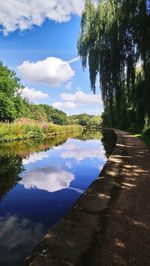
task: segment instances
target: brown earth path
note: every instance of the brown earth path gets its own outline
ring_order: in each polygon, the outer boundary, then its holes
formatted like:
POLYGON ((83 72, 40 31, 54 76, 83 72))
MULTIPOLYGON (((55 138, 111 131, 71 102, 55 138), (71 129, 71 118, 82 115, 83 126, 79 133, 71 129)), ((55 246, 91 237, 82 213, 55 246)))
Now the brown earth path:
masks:
POLYGON ((129 135, 128 133, 120 131, 120 133, 123 139, 123 156, 124 162, 121 173, 122 178, 121 187, 118 197, 112 203, 106 213, 106 222, 102 232, 103 236, 99 233, 97 236, 97 240, 95 245, 85 260, 83 264, 89 266, 109 266, 113 265, 120 266, 146 266, 150 265, 150 150, 143 142, 129 135))

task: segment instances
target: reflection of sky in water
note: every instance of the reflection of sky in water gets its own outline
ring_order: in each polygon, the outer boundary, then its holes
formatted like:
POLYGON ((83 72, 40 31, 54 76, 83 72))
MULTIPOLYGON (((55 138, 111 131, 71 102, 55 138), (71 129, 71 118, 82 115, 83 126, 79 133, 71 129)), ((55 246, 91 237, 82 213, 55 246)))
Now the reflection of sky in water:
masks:
POLYGON ((1 217, 0 220, 0 262, 2 261, 3 262, 2 266, 8 265, 19 266, 23 265, 23 258, 30 252, 31 246, 34 246, 37 242, 43 233, 43 228, 42 224, 38 223, 34 224, 29 220, 25 219, 19 219, 15 216, 11 216, 7 215, 6 217, 1 217), (14 263, 15 260, 15 265, 14 263))
POLYGON ((68 188, 72 180, 74 180, 74 176, 72 173, 59 169, 56 167, 50 166, 52 167, 36 169, 32 171, 27 172, 19 183, 25 185, 23 186, 27 189, 34 188, 44 190, 50 192, 55 192, 61 190, 65 188, 68 188))
MULTIPOLYGON (((8 193, 0 204, 0 226, 1 230, 0 237, 0 243, 4 243, 0 248, 5 253, 11 250, 14 255, 16 262, 18 257, 18 248, 23 253, 39 240, 49 227, 53 226, 71 207, 80 195, 92 182, 98 175, 106 160, 105 152, 101 143, 100 140, 92 140, 84 141, 73 139, 69 139, 66 143, 44 152, 33 153, 27 158, 22 161, 25 169, 21 174, 22 179, 17 186, 8 193), (13 234, 11 232, 10 228, 12 228, 13 234), (10 244, 7 246, 7 241, 10 244)), ((5 258, 0 254, 0 263, 5 258)))

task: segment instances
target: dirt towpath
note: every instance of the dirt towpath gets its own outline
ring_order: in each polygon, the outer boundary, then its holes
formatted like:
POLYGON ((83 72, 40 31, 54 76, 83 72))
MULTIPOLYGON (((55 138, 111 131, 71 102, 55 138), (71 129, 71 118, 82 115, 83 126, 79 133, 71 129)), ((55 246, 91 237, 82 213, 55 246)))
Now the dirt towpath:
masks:
POLYGON ((123 141, 123 157, 124 161, 121 170, 121 174, 122 182, 121 182, 118 196, 114 199, 106 213, 106 218, 105 225, 102 232, 103 236, 99 233, 95 245, 91 251, 84 264, 90 266, 96 266, 100 265, 105 266, 109 266, 113 265, 120 266, 146 266, 150 265, 150 151, 143 142, 129 135, 128 133, 120 131, 123 141))

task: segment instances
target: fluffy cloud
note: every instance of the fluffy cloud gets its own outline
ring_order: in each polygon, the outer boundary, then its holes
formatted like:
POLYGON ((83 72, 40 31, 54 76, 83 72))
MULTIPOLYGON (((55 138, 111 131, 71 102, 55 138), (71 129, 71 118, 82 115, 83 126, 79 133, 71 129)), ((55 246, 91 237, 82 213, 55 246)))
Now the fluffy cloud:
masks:
POLYGON ((106 161, 105 151, 102 145, 100 145, 100 141, 98 140, 87 140, 87 141, 83 143, 79 140, 75 140, 71 139, 73 140, 68 140, 63 146, 63 148, 58 146, 59 147, 55 147, 56 150, 60 150, 61 151, 60 154, 61 158, 65 159, 72 158, 79 162, 86 159, 99 159, 104 162, 106 161))
POLYGON ((100 102, 100 94, 96 95, 91 93, 91 94, 84 93, 84 92, 80 90, 81 91, 77 91, 75 94, 67 93, 62 93, 60 96, 63 101, 69 101, 80 104, 88 104, 95 103, 99 104, 100 102))
POLYGON ((76 108, 76 104, 72 102, 55 102, 53 105, 54 108, 63 109, 65 108, 74 110, 76 108))
POLYGON ((20 182, 20 184, 23 184, 26 189, 32 188, 36 188, 50 192, 53 192, 67 188, 69 188, 70 184, 75 178, 73 174, 69 172, 59 169, 55 167, 50 167, 48 168, 36 169, 32 171, 27 172, 23 178, 20 182))
POLYGON ((49 157, 49 155, 45 152, 37 152, 39 153, 34 153, 29 156, 28 158, 24 159, 23 160, 23 164, 26 165, 31 163, 35 163, 36 162, 44 159, 49 157))
POLYGON ((63 83, 68 81, 73 77, 75 73, 68 62, 54 57, 49 57, 44 60, 35 62, 25 61, 24 61, 22 65, 18 66, 18 69, 21 73, 27 80, 31 82, 44 84, 53 87, 58 87, 63 83))
POLYGON ((36 90, 32 88, 33 89, 29 89, 28 87, 26 87, 22 90, 21 95, 25 98, 27 98, 32 101, 40 99, 46 99, 50 96, 46 93, 41 92, 43 91, 36 90))
POLYGON ((1 1, 0 10, 0 25, 2 25, 2 30, 5 35, 18 29, 22 31, 30 28, 34 25, 40 26, 46 19, 52 20, 58 22, 65 22, 70 20, 71 14, 81 15, 82 11, 84 7, 85 0, 43 0, 45 1, 37 0, 7 0, 1 1))
POLYGON ((60 109, 67 112, 69 110, 76 110, 80 112, 86 112, 90 114, 99 114, 101 113, 103 109, 103 105, 100 93, 96 95, 91 93, 89 94, 86 93, 80 90, 77 90, 76 93, 72 94, 73 93, 64 93, 60 94, 61 101, 53 103, 53 107, 60 109))

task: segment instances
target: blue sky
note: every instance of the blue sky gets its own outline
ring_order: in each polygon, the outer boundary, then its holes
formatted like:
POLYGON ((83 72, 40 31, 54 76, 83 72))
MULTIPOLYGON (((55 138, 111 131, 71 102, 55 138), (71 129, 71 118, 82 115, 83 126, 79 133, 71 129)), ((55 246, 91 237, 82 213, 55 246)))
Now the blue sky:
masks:
POLYGON ((0 60, 6 65, 15 70, 25 88, 22 95, 27 97, 34 103, 46 103, 64 111, 68 114, 73 114, 85 112, 92 114, 100 114, 102 110, 102 105, 99 88, 97 88, 97 95, 91 94, 88 70, 83 71, 80 60, 77 57, 77 50, 76 46, 80 31, 80 20, 84 4, 84 0, 45 0, 44 3, 40 0, 6 0, 0 7, 0 25, 1 30, 0 35, 0 60))

